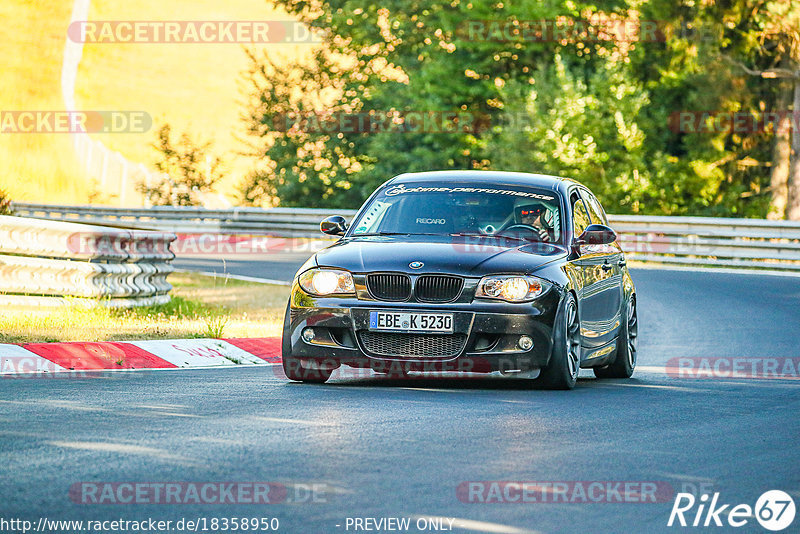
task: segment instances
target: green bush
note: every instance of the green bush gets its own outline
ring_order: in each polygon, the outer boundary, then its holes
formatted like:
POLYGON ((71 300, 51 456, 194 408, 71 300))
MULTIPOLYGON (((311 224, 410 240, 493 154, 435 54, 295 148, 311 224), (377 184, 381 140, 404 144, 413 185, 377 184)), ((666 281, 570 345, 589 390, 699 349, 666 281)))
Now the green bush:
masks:
POLYGON ((13 210, 10 197, 6 191, 0 189, 0 215, 13 215, 13 210))
POLYGON ((176 142, 172 138, 170 124, 165 124, 157 131, 158 141, 152 146, 158 153, 158 159, 155 164, 164 177, 151 186, 144 182, 137 184, 137 190, 145 195, 151 205, 160 206, 168 205, 175 206, 202 206, 202 195, 213 192, 215 184, 223 177, 220 157, 211 155, 211 143, 195 143, 187 133, 182 133, 176 142))

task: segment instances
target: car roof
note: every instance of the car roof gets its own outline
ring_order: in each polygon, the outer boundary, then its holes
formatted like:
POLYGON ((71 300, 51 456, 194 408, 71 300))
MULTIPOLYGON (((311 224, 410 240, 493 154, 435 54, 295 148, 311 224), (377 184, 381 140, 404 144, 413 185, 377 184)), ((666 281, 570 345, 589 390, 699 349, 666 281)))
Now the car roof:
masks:
POLYGON ((477 180, 505 185, 517 185, 538 187, 564 193, 574 184, 581 185, 576 181, 569 178, 540 174, 517 172, 485 170, 447 170, 443 171, 431 171, 401 174, 389 180, 385 185, 396 185, 401 183, 470 180, 477 180))

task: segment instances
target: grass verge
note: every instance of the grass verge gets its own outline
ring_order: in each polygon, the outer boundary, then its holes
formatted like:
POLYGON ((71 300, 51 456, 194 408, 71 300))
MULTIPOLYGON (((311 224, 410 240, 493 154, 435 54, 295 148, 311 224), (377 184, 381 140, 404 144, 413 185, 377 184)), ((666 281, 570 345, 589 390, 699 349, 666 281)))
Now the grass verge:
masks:
POLYGON ((125 310, 117 310, 100 307, 88 309, 77 306, 68 306, 55 309, 26 309, 6 310, 0 317, 0 343, 58 342, 63 341, 112 341, 212 337, 263 337, 280 335, 289 288, 189 273, 175 273, 169 277, 174 287, 171 300, 168 304, 125 310))

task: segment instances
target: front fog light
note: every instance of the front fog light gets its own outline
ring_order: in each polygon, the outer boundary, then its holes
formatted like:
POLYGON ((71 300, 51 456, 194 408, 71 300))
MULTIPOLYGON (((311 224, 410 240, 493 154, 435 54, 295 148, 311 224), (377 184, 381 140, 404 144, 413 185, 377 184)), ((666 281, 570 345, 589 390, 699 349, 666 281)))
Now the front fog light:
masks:
POLYGON ((302 337, 304 341, 309 343, 312 342, 315 337, 315 333, 313 328, 305 328, 302 332, 302 337))
POLYGON ((528 351, 533 347, 534 343, 532 339, 528 336, 521 336, 518 341, 518 345, 521 350, 528 351))

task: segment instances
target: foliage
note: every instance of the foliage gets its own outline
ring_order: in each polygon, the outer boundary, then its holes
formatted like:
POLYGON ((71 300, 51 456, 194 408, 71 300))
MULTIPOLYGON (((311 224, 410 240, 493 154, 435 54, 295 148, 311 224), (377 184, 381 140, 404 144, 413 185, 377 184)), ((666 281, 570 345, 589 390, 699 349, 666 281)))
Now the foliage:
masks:
POLYGON ((769 163, 773 137, 770 131, 736 131, 721 129, 682 131, 673 127, 675 114, 682 111, 759 113, 775 108, 777 89, 767 81, 747 75, 737 63, 768 69, 796 49, 796 27, 779 22, 790 15, 782 12, 778 1, 746 0, 732 3, 619 0, 589 3, 570 0, 518 3, 483 0, 442 2, 386 0, 379 5, 352 0, 277 0, 280 5, 314 29, 325 30, 322 50, 310 64, 280 69, 266 58, 253 56, 248 126, 260 164, 243 188, 248 202, 296 206, 355 207, 378 185, 395 174, 431 169, 486 168, 521 170, 571 176, 589 185, 612 212, 744 216, 764 216, 769 206, 769 163), (421 111, 470 113, 485 118, 493 127, 474 131, 403 133, 276 131, 270 127, 276 114, 313 111, 375 113, 421 111), (613 21, 659 21, 658 39, 530 39, 506 34, 501 40, 467 31, 470 21, 499 21, 511 24, 556 19, 585 23, 598 13, 613 21))
MULTIPOLYGON (((293 111, 353 112, 383 116, 392 112, 468 113, 491 118, 500 113, 499 91, 502 84, 530 70, 529 66, 547 57, 552 43, 501 43, 477 39, 464 32, 464 21, 497 18, 494 8, 485 2, 440 4, 432 2, 413 5, 395 0, 377 6, 354 2, 334 3, 279 2, 290 12, 317 30, 325 30, 325 44, 313 63, 282 70, 267 57, 252 57, 248 130, 253 136, 260 165, 242 187, 247 202, 260 204, 277 197, 281 205, 355 207, 379 184, 398 173, 434 169, 485 168, 489 165, 484 132, 453 132, 426 131, 419 133, 341 131, 325 135, 297 131, 281 132, 268 129, 276 115, 293 111), (331 90, 337 96, 325 99, 324 93, 331 90)), ((505 6, 518 19, 552 18, 561 13, 577 17, 581 13, 573 1, 558 1, 536 6, 505 6)))
POLYGON ((301 120, 304 113, 313 113, 321 101, 330 100, 328 112, 357 112, 360 104, 345 87, 354 84, 349 71, 339 71, 328 50, 319 50, 310 62, 285 66, 265 53, 260 56, 249 50, 253 66, 248 74, 248 81, 253 90, 252 105, 248 113, 248 132, 262 143, 253 143, 252 149, 254 154, 265 159, 248 178, 240 189, 247 204, 262 204, 265 200, 280 198, 283 206, 339 207, 358 204, 369 192, 369 188, 360 188, 355 176, 370 162, 370 158, 357 151, 355 142, 343 134, 335 135, 314 129, 289 128, 293 122, 301 120), (339 95, 330 96, 332 91, 339 95))
POLYGON ((0 316, 0 343, 58 342, 63 341, 90 341, 197 338, 212 337, 252 337, 280 335, 290 288, 190 273, 173 273, 169 278, 174 288, 168 303, 125 309, 114 309, 103 306, 86 307, 83 299, 70 299, 69 305, 50 308, 38 306, 32 307, 20 307, 8 306, 0 316))
MULTIPOLYGON (((636 119, 649 102, 646 93, 640 86, 630 82, 623 64, 610 62, 592 74, 588 81, 583 80, 556 54, 553 65, 540 68, 532 77, 532 84, 509 87, 504 124, 497 129, 489 144, 493 167, 510 170, 531 171, 574 178, 587 185, 616 212, 638 212, 647 206, 646 196, 652 196, 652 177, 648 171, 645 135, 636 119)), ((666 158, 662 153, 656 156, 664 165, 666 158)))
POLYGON ((4 190, 0 189, 0 215, 13 215, 13 210, 11 200, 8 194, 4 190))
POLYGON ((144 194, 151 205, 192 206, 202 205, 202 194, 212 192, 215 183, 222 178, 220 158, 209 155, 211 143, 197 144, 184 132, 176 143, 172 141, 170 124, 165 124, 157 131, 158 141, 153 146, 159 153, 159 158, 156 162, 156 168, 163 174, 163 178, 155 184, 139 183, 137 189, 144 194))

